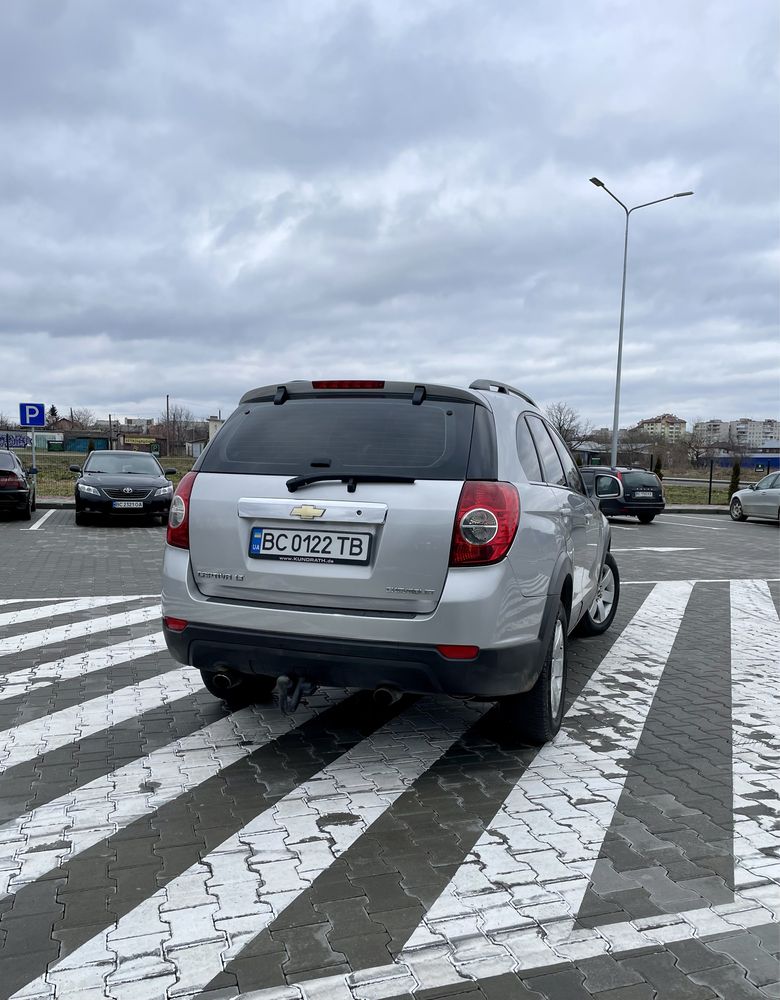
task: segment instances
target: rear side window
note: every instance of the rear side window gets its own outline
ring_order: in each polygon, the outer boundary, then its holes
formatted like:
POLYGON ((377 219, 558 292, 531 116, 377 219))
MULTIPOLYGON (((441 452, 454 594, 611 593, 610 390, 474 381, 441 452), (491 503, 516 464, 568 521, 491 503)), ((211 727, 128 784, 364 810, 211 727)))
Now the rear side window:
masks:
POLYGON ((523 416, 518 419, 517 428, 517 441, 518 453, 522 469, 530 482, 540 482, 544 481, 538 456, 528 427, 523 416))
POLYGON ((661 489, 661 483, 655 474, 641 471, 622 472, 622 480, 625 488, 633 489, 639 487, 647 487, 657 489, 661 489))
POLYGON ((537 416, 529 414, 526 418, 543 467, 544 479, 550 485, 567 486, 564 470, 555 447, 543 421, 537 416))
POLYGON ((562 463, 564 470, 567 484, 571 490, 580 493, 584 493, 584 487, 579 469, 567 446, 559 435, 553 429, 546 425, 562 463))
POLYGON ((16 464, 13 455, 7 453, 0 453, 0 470, 7 471, 16 471, 16 464))
POLYGON ((475 404, 458 401, 425 400, 421 405, 412 405, 410 398, 374 397, 353 398, 335 397, 308 397, 289 400, 280 406, 269 402, 246 404, 234 413, 195 466, 203 472, 292 476, 332 472, 334 476, 363 474, 411 476, 417 479, 465 479, 469 462, 475 404))

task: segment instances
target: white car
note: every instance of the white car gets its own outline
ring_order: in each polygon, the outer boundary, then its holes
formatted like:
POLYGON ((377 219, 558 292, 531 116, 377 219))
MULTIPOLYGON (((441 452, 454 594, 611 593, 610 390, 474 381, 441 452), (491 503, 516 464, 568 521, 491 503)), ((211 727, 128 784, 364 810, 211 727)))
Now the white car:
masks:
POLYGON ((780 471, 768 475, 758 482, 734 493, 731 500, 729 513, 734 521, 744 521, 749 517, 780 520, 780 471))

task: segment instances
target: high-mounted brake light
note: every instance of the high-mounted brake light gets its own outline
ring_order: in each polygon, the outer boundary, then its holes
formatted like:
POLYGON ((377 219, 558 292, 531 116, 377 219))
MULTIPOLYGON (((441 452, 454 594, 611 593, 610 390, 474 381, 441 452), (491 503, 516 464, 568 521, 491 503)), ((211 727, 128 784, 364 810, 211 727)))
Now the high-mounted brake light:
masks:
POLYGON ((381 389, 385 387, 385 380, 320 380, 311 382, 314 389, 381 389))
POLYGON ((190 497, 197 474, 196 472, 189 472, 182 477, 172 500, 169 515, 167 534, 167 543, 172 546, 189 550, 189 529, 190 497))
POLYGON ((519 524, 520 508, 518 492, 512 484, 504 482, 468 481, 463 485, 455 518, 450 557, 450 566, 484 565, 496 562, 505 557, 514 539, 519 524))

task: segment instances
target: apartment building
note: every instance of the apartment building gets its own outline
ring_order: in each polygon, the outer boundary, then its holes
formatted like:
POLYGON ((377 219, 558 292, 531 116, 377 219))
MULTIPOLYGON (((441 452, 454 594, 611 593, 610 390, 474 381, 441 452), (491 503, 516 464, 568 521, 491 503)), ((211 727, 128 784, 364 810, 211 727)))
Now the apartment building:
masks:
POLYGON ((726 421, 715 419, 704 421, 699 421, 694 424, 694 433, 702 438, 705 443, 710 444, 726 443, 730 441, 747 448, 759 447, 767 442, 780 438, 780 421, 770 418, 762 420, 757 420, 745 417, 736 420, 726 421))
POLYGON ((661 439, 670 443, 676 442, 682 439, 686 431, 686 421, 672 414, 665 413, 655 417, 643 419, 637 424, 636 429, 646 434, 648 438, 661 439))

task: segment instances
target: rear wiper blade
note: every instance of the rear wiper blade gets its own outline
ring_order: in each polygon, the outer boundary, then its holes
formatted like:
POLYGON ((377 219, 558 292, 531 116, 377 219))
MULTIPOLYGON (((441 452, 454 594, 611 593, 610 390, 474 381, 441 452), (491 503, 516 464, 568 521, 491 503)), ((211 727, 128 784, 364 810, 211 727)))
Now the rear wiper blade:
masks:
POLYGON ((290 493, 294 493, 299 489, 315 482, 328 481, 338 481, 347 484, 348 493, 355 493, 357 483, 398 483, 413 484, 415 481, 414 477, 410 477, 375 474, 340 475, 331 473, 322 473, 299 476, 290 479, 285 483, 290 493))

